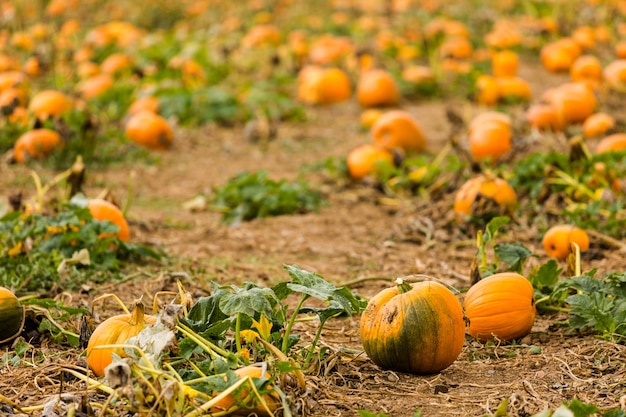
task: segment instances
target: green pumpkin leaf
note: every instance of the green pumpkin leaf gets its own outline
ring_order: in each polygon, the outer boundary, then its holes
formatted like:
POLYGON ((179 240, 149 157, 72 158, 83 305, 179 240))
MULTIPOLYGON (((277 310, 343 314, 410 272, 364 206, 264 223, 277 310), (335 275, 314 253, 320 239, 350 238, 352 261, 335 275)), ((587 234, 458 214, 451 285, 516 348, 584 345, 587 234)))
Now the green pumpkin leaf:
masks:
POLYGON ((484 243, 488 243, 490 241, 494 240, 499 230, 504 226, 510 222, 510 218, 506 216, 499 216, 492 218, 486 226, 486 232, 484 238, 484 243))
POLYGON ((362 302, 355 298, 353 294, 347 288, 343 287, 338 288, 316 273, 304 270, 295 265, 285 265, 284 267, 292 278, 292 282, 286 284, 286 287, 293 292, 298 292, 324 301, 335 300, 343 309, 346 314, 360 313, 364 307, 362 302))
POLYGON ((231 315, 242 313, 252 318, 257 313, 267 313, 271 315, 272 305, 268 299, 276 299, 272 289, 268 288, 253 287, 247 288, 241 288, 233 285, 229 287, 234 292, 229 292, 223 295, 219 301, 219 307, 224 314, 231 315))
POLYGON ((573 412, 574 417, 587 417, 600 411, 598 407, 592 404, 586 404, 582 402, 577 399, 573 399, 568 405, 569 409, 573 412))
POLYGON ((510 270, 521 274, 525 260, 529 257, 533 256, 532 252, 521 243, 508 244, 496 244, 494 247, 495 254, 504 262, 510 265, 509 271, 510 270))
POLYGON ((559 276, 562 271, 555 260, 549 260, 549 261, 541 265, 537 271, 529 275, 529 279, 535 288, 552 287, 558 283, 559 276))

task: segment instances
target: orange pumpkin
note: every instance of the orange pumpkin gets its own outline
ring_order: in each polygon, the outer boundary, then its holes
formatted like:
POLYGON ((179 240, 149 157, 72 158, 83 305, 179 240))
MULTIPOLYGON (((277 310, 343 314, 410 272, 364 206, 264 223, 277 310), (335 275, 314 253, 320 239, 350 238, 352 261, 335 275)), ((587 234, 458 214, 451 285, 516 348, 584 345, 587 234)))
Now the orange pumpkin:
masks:
POLYGON ((512 144, 511 140, 512 134, 510 126, 497 120, 487 120, 482 123, 474 125, 469 134, 468 140, 470 153, 472 157, 475 161, 488 161, 493 163, 509 152, 512 148, 512 144))
MULTIPOLYGON (((130 237, 130 230, 127 222, 121 210, 113 204, 103 199, 90 199, 87 206, 90 211, 93 219, 100 221, 109 221, 119 227, 117 235, 118 238, 123 241, 129 241, 130 237)), ((105 234, 104 233, 101 237, 111 237, 105 234)))
MULTIPOLYGON (((241 409, 232 411, 234 415, 248 415, 252 414, 260 416, 268 416, 267 409, 260 404, 256 396, 251 396, 245 384, 240 391, 236 391, 236 395, 229 395, 217 402, 211 409, 211 413, 216 413, 223 412, 232 408, 237 405, 245 405, 241 409)), ((271 379, 271 375, 260 366, 250 365, 234 370, 235 375, 240 379, 245 377, 271 379)), ((266 389, 270 392, 262 396, 270 412, 275 412, 280 404, 280 398, 277 392, 273 391, 273 387, 269 384, 266 389)), ((220 392, 214 392, 213 397, 217 396, 220 392)))
POLYGON ((390 106, 398 104, 400 97, 400 90, 394 78, 388 71, 381 69, 372 69, 361 74, 357 86, 357 101, 363 107, 390 106))
POLYGON ((459 188, 456 194, 453 208, 458 221, 465 221, 476 215, 491 214, 482 211, 496 211, 500 214, 504 214, 512 212, 515 208, 517 204, 517 196, 515 191, 504 179, 498 178, 488 178, 482 174, 467 181, 459 188), (484 207, 483 203, 479 203, 479 198, 488 202, 492 202, 492 205, 484 207))
POLYGON ((426 146, 426 139, 421 126, 417 120, 408 112, 401 110, 392 110, 386 112, 378 118, 372 127, 371 132, 375 144, 389 149, 400 148, 406 150, 419 152, 424 150, 426 146))
POLYGON ((8 289, 0 286, 0 322, 3 324, 0 327, 0 344, 1 344, 11 341, 21 333, 24 324, 25 316, 25 312, 23 307, 19 302, 18 298, 8 289))
POLYGON ((158 98, 153 96, 144 96, 146 97, 141 97, 135 100, 130 106, 128 110, 128 114, 133 115, 138 113, 142 111, 149 111, 158 114, 159 107, 160 103, 158 98))
POLYGON ((561 260, 566 259, 572 248, 572 243, 576 243, 579 247, 581 251, 586 251, 589 247, 589 238, 586 232, 581 228, 571 225, 557 225, 551 227, 544 235, 542 239, 542 244, 547 254, 551 257, 561 260))
POLYGON ((100 96, 110 89, 114 83, 113 77, 107 73, 100 73, 89 77, 81 81, 77 86, 77 90, 84 99, 91 100, 100 96))
POLYGON ((475 99, 478 104, 486 106, 493 106, 499 101, 500 97, 500 92, 498 84, 495 77, 488 75, 480 75, 476 81, 476 86, 475 99))
POLYGON ((125 343, 128 339, 135 336, 148 325, 156 324, 157 318, 153 316, 148 316, 144 315, 144 306, 140 301, 135 304, 132 314, 122 314, 111 317, 98 325, 90 337, 86 351, 87 362, 89 367, 96 376, 103 376, 105 369, 112 361, 112 354, 114 353, 119 356, 125 356, 122 348, 99 348, 99 346, 108 345, 121 344, 125 343))
POLYGON ((545 130, 552 131, 562 131, 564 127, 563 121, 562 120, 557 113, 555 108, 551 105, 547 104, 534 104, 529 107, 526 112, 526 118, 532 127, 538 130, 545 131, 545 130))
POLYGON ((352 89, 348 75, 342 70, 338 68, 325 68, 314 66, 307 66, 300 71, 298 78, 298 99, 309 104, 330 104, 345 101, 351 97, 352 89))
POLYGON ((129 139, 138 144, 151 149, 158 150, 165 150, 170 148, 173 140, 173 133, 172 129, 166 120, 162 117, 150 111, 144 110, 131 116, 131 118, 126 122, 125 132, 129 139))
POLYGON ((41 159, 49 155, 56 149, 62 146, 63 142, 60 135, 56 132, 49 129, 42 128, 32 130, 25 133, 19 137, 13 149, 13 157, 16 163, 23 163, 30 159, 41 159))
POLYGON ((51 90, 44 90, 33 96, 29 104, 28 109, 31 112, 39 119, 46 119, 50 117, 60 117, 64 114, 72 110, 73 104, 69 97, 59 91, 51 90))
POLYGON ((448 288, 441 284, 431 281, 420 282, 410 285, 398 279, 395 286, 384 290, 371 298, 360 320, 360 337, 365 351, 372 361, 383 368, 419 374, 431 374, 441 371, 453 363, 461 352, 464 342, 465 327, 463 310, 460 302, 448 288))
POLYGON ((595 152, 599 154, 602 153, 616 151, 621 151, 626 149, 626 133, 616 133, 605 137, 596 144, 595 152))
POLYGON ((626 91, 626 59, 618 59, 613 61, 604 67, 603 72, 603 77, 605 81, 609 88, 614 89, 620 91, 626 91))
POLYGON ((480 341, 498 340, 509 341, 520 338, 528 334, 531 330, 535 320, 536 312, 534 301, 534 290, 532 284, 524 277, 516 273, 506 272, 492 275, 482 279, 471 287, 466 294, 464 300, 465 313, 469 321, 468 333, 480 341))
POLYGON ((495 77, 516 77, 519 65, 519 58, 518 54, 510 50, 502 50, 504 51, 495 52, 492 56, 491 60, 492 64, 492 72, 495 77))
POLYGON ((388 149, 372 144, 363 144, 351 150, 347 155, 346 162, 351 179, 360 180, 377 170, 379 164, 384 163, 393 164, 393 155, 388 149))
POLYGON ((597 105, 597 100, 592 90, 586 84, 580 83, 567 83, 544 93, 544 99, 554 107, 559 117, 565 124, 576 123, 581 123, 594 112, 597 105))
POLYGON ((586 138, 590 138, 597 137, 604 135, 610 129, 614 128, 616 124, 615 118, 606 113, 596 113, 591 115, 584 121, 583 126, 583 134, 586 138))

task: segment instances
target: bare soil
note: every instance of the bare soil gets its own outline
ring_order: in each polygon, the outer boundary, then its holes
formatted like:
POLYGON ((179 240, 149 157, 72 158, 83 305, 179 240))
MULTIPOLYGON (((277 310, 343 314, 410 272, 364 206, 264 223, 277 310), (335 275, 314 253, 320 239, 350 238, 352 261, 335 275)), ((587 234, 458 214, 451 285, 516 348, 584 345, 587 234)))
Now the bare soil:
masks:
MULTIPOLYGON (((192 212, 183 208, 184 203, 199 195, 209 195, 213 186, 222 184, 241 170, 267 170, 272 178, 296 178, 306 164, 315 164, 329 157, 345 155, 352 147, 371 140, 358 126, 359 106, 353 101, 344 104, 309 109, 309 120, 301 123, 280 124, 277 137, 264 148, 245 139, 242 126, 227 128, 210 125, 196 130, 177 129, 175 149, 158 155, 156 164, 135 163, 88 171, 87 195, 96 195, 107 186, 120 201, 126 201, 131 181, 133 202, 129 215, 133 241, 161 246, 173 259, 157 271, 150 268, 126 282, 90 288, 87 293, 70 295, 73 303, 112 290, 128 303, 142 295, 149 300, 156 291, 175 288, 171 273, 184 272, 190 275, 184 284, 197 297, 207 294, 209 280, 225 283, 258 282, 268 285, 287 278, 282 264, 297 264, 339 284, 366 277, 391 278, 413 274, 428 274, 462 290, 469 286, 469 268, 475 253, 474 237, 455 224, 451 211, 453 191, 434 201, 421 198, 390 199, 366 184, 330 184, 319 172, 307 175, 312 184, 324 190, 328 204, 316 213, 260 219, 231 226, 220 224, 220 214, 209 210, 192 212)), ((558 323, 568 318, 563 315, 540 315, 531 334, 515 345, 482 345, 468 337, 460 357, 450 367, 436 375, 421 376, 382 370, 361 353, 357 318, 329 322, 321 341, 335 353, 324 360, 318 374, 309 376, 307 393, 296 398, 296 415, 319 416, 357 416, 359 408, 393 416, 410 416, 419 408, 425 416, 477 416, 493 414, 501 400, 509 399, 509 416, 526 416, 575 398, 608 409, 625 405, 626 347, 572 332, 558 323)), ((57 346, 45 341, 40 348, 47 358, 43 365, 17 368, 6 365, 0 369, 0 393, 24 407, 45 402, 60 391, 79 393, 80 387, 67 382, 62 386, 60 367, 80 365, 81 350, 57 346)), ((445 115, 446 106, 458 104, 426 101, 404 105, 421 121, 428 136, 430 150, 435 153, 448 140, 449 128, 445 115)), ((0 197, 20 191, 33 193, 26 167, 1 165, 0 170, 0 197)), ((592 242, 595 254, 585 267, 597 267, 600 272, 625 269, 623 255, 592 242)), ((523 219, 511 226, 510 240, 523 242, 536 253, 543 254, 537 228, 523 219)), ((522 68, 523 75, 539 92, 560 80, 540 70, 522 68)), ((367 298, 390 285, 389 280, 366 280, 351 287, 367 298)), ((297 330, 309 338, 311 330, 303 323, 297 330)), ((50 177, 55 173, 43 172, 42 177, 50 177)), ((12 348, 3 346, 0 355, 12 348)))

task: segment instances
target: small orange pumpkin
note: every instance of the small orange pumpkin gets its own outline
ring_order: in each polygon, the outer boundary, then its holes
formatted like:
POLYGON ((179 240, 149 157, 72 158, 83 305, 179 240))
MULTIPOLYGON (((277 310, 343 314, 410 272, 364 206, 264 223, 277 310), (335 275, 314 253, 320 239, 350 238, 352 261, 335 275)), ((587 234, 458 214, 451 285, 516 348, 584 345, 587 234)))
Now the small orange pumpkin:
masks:
POLYGON ((460 302, 446 286, 433 281, 426 281, 409 285, 400 278, 396 281, 396 286, 386 289, 371 298, 360 320, 360 337, 365 351, 372 361, 383 368, 419 374, 431 374, 441 371, 453 363, 461 352, 464 343, 465 327, 463 310, 460 302))
POLYGON ((468 139, 469 149, 472 158, 476 161, 487 161, 494 163, 507 153, 512 149, 512 144, 511 140, 512 134, 510 125, 497 120, 486 120, 480 124, 472 123, 468 139))
POLYGON ((55 150, 63 145, 63 142, 60 135, 56 132, 49 129, 42 128, 29 131, 20 136, 16 142, 13 151, 13 156, 16 163, 23 163, 30 159, 41 159, 47 156, 55 150))
POLYGON ((124 351, 120 348, 98 348, 98 346, 119 344, 123 344, 130 338, 135 336, 148 325, 156 324, 157 318, 153 316, 148 316, 144 314, 144 305, 139 301, 137 301, 131 314, 122 314, 111 317, 98 325, 90 337, 86 351, 87 362, 89 367, 96 376, 103 376, 105 368, 112 362, 112 354, 114 353, 119 356, 124 356, 124 351))
POLYGON ((583 127, 583 135, 587 138, 599 137, 604 135, 610 129, 614 128, 616 124, 615 119, 610 115, 606 113, 599 112, 591 115, 584 120, 583 127))
POLYGON ((138 144, 151 149, 158 150, 165 150, 170 148, 173 140, 173 133, 172 129, 166 120, 162 117, 150 111, 144 110, 132 115, 130 119, 126 122, 125 132, 129 139, 138 144))
POLYGON ((363 107, 389 106, 396 105, 400 99, 400 91, 397 83, 393 77, 388 71, 381 69, 372 69, 361 74, 357 86, 356 94, 358 103, 363 107))
POLYGON ((595 152, 599 154, 609 152, 622 151, 626 149, 626 133, 616 133, 605 137, 596 144, 595 152))
MULTIPOLYGON (((211 413, 217 413, 229 410, 236 405, 240 404, 246 406, 234 411, 234 415, 248 415, 252 414, 260 416, 264 416, 269 415, 265 407, 260 404, 256 396, 250 396, 249 390, 244 385, 240 391, 236 391, 239 395, 229 395, 218 402, 210 409, 211 413)), ((235 375, 240 379, 246 377, 271 379, 271 375, 261 366, 250 365, 234 370, 235 375)), ((280 398, 277 392, 273 391, 273 387, 269 384, 266 389, 270 391, 262 397, 270 411, 274 413, 280 404, 280 398)), ((214 392, 213 397, 217 396, 220 392, 214 392)))
POLYGON ((59 117, 73 109, 73 104, 69 97, 61 92, 54 90, 44 90, 33 96, 29 104, 28 109, 31 112, 39 119, 46 119, 50 117, 59 117))
POLYGON ((472 286, 465 295, 464 302, 465 312, 469 322, 468 333, 482 342, 496 339, 504 341, 510 341, 528 335, 535 321, 536 311, 534 300, 534 290, 532 284, 524 276, 511 272, 505 272, 492 275, 481 280, 472 286))
POLYGON ((517 204, 517 196, 515 191, 504 179, 498 178, 489 178, 483 175, 479 175, 466 181, 459 189, 456 194, 453 209, 456 215, 457 221, 465 221, 476 215, 490 214, 494 210, 500 214, 506 214, 512 212, 515 208, 517 204), (493 204, 483 207, 484 201, 479 208, 478 203, 479 198, 485 199, 493 204))
POLYGON ((426 138, 422 128, 418 121, 408 112, 401 110, 391 110, 382 114, 376 121, 370 130, 375 144, 385 147, 389 149, 399 148, 412 151, 423 151, 426 146, 426 138))
POLYGON ((302 69, 298 77, 298 99, 309 104, 330 104, 345 101, 351 97, 352 89, 348 75, 342 70, 338 68, 325 68, 314 66, 307 66, 302 69))
MULTIPOLYGON (((130 237, 130 232, 128 224, 121 210, 113 204, 103 199, 90 199, 87 206, 90 211, 93 219, 100 221, 109 221, 119 227, 117 235, 118 238, 123 241, 129 241, 130 237)), ((105 234, 99 237, 110 237, 105 234)))
POLYGON ((542 239, 542 244, 547 254, 551 257, 564 261, 572 250, 572 243, 576 243, 579 247, 581 251, 586 251, 589 247, 589 238, 587 233, 582 229, 573 225, 555 225, 546 231, 542 239))
POLYGON ((0 327, 0 344, 8 342, 12 340, 19 335, 22 330, 24 324, 25 316, 24 308, 19 302, 18 298, 8 289, 0 286, 0 323, 3 323, 0 327))
POLYGON ((393 155, 388 149, 372 144, 363 144, 351 150, 347 155, 346 162, 351 179, 359 180, 376 171, 379 164, 386 162, 392 165, 393 161, 393 155))

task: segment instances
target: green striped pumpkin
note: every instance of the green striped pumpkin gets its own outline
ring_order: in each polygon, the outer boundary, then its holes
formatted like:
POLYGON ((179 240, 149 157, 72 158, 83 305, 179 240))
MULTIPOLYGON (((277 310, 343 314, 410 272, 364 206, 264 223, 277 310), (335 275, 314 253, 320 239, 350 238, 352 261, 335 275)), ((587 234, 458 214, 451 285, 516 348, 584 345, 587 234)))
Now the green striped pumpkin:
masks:
POLYGON ((451 291, 443 285, 432 281, 421 282, 410 285, 398 278, 395 287, 385 289, 371 299, 360 320, 360 334, 364 349, 371 360, 382 368, 417 374, 433 374, 445 369, 455 361, 462 349, 465 338, 465 321, 461 303, 451 291))
POLYGON ((3 343, 9 342, 20 334, 24 324, 25 316, 24 309, 15 295, 9 290, 0 286, 0 344, 3 343))

